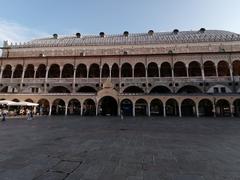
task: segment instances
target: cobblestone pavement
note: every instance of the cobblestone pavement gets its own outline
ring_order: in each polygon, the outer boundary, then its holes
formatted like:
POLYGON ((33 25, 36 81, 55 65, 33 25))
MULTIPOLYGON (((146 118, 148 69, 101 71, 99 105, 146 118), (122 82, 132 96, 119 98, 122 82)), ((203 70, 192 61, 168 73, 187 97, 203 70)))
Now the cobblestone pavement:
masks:
POLYGON ((34 120, 28 121, 24 119, 12 119, 5 122, 0 122, 0 180, 7 180, 103 180, 202 180, 240 180, 240 119, 235 118, 221 119, 202 118, 198 119, 190 118, 130 118, 122 120, 118 117, 60 117, 35 117, 34 120))

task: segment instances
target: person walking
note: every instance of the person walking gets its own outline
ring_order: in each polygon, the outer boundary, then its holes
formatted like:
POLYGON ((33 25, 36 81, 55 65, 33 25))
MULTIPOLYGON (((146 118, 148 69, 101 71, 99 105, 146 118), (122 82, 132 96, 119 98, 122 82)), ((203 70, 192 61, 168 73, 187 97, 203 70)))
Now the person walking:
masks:
POLYGON ((27 120, 31 120, 31 114, 29 109, 26 110, 27 116, 27 120))
POLYGON ((3 109, 2 114, 2 121, 6 121, 6 117, 7 113, 5 109, 3 109))

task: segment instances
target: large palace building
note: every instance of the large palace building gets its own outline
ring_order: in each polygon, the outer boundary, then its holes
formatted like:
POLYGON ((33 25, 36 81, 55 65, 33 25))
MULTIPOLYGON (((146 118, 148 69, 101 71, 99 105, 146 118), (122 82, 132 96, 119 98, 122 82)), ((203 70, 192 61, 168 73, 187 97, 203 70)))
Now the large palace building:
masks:
POLYGON ((56 33, 51 37, 33 40, 28 42, 14 45, 5 42, 2 50, 0 78, 0 99, 19 101, 27 101, 39 103, 36 111, 40 114, 51 115, 67 115, 94 116, 99 115, 116 116, 122 114, 126 116, 193 116, 197 117, 204 116, 240 116, 240 110, 240 34, 219 30, 207 30, 202 28, 197 31, 180 31, 176 29, 171 32, 155 32, 151 30, 147 33, 130 34, 126 31, 119 35, 108 35, 103 32, 94 36, 83 36, 79 33, 73 36, 59 37, 56 33))

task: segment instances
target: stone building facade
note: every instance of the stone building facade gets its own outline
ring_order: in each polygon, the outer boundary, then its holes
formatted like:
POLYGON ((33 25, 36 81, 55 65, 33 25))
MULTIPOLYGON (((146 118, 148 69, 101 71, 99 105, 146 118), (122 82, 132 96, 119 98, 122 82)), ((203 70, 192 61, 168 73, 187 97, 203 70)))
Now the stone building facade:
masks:
POLYGON ((1 59, 0 84, 0 99, 35 102, 40 104, 37 109, 40 114, 53 115, 78 115, 82 116, 99 115, 111 115, 116 116, 122 113, 126 116, 197 116, 240 116, 240 84, 239 80, 240 72, 240 34, 219 30, 207 30, 202 28, 197 31, 180 31, 176 29, 171 32, 155 32, 151 30, 147 33, 131 34, 126 31, 119 35, 107 35, 102 32, 97 36, 81 36, 80 32, 73 36, 59 37, 56 33, 52 37, 33 40, 26 43, 12 45, 5 42, 1 59))

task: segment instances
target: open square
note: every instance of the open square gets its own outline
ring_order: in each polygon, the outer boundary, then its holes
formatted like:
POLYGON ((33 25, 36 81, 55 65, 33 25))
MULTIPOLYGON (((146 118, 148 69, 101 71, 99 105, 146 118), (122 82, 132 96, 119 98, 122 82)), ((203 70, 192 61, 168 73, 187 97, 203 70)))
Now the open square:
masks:
POLYGON ((71 117, 57 116, 45 117, 35 117, 34 120, 28 121, 24 119, 8 119, 0 124, 0 174, 1 180, 11 179, 12 180, 27 179, 41 180, 45 179, 58 180, 62 179, 71 180, 126 180, 144 180, 189 180, 221 180, 225 179, 232 180, 240 180, 240 121, 236 118, 160 118, 148 117, 126 118, 122 120, 118 117, 84 117, 73 116, 71 117))

